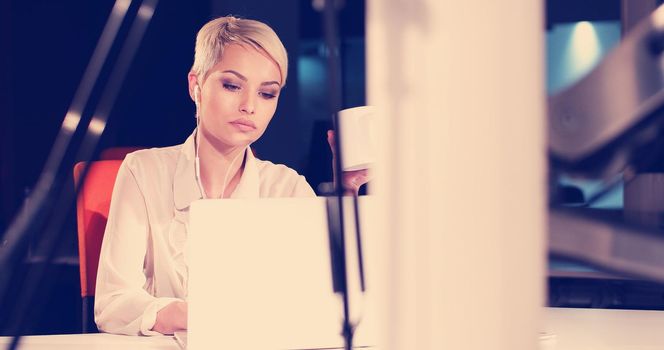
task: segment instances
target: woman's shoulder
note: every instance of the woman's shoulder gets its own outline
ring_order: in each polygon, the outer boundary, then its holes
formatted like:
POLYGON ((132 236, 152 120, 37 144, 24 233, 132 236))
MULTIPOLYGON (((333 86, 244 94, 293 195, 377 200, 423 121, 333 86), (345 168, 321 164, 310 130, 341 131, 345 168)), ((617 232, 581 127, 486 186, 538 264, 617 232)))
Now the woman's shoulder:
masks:
POLYGON ((295 170, 285 165, 281 164, 276 164, 268 160, 264 160, 256 159, 256 162, 260 178, 298 178, 302 176, 295 170))
POLYGON ((128 154, 125 158, 123 164, 134 172, 145 173, 145 172, 150 173, 154 171, 158 171, 164 169, 174 169, 178 159, 182 145, 178 145, 174 146, 138 150, 128 154))
POLYGON ((276 164, 270 161, 256 159, 259 179, 261 186, 261 194, 265 196, 285 196, 304 197, 315 196, 315 193, 306 180, 304 176, 300 175, 297 171, 283 164, 276 164))

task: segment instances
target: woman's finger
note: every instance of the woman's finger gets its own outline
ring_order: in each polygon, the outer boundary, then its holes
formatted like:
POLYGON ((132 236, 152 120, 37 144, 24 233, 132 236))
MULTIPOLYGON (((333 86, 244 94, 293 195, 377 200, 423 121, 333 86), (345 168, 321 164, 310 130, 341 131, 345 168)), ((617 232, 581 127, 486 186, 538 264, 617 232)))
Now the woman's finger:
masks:
POLYGON ((328 130, 327 133, 327 139, 328 143, 330 146, 333 153, 335 152, 335 148, 334 131, 332 130, 328 130))

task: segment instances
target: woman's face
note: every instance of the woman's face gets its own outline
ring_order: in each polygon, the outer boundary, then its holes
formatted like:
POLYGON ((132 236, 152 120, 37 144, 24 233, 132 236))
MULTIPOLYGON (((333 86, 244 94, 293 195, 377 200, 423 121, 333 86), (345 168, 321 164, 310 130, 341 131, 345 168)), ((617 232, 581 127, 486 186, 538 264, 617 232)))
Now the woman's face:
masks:
MULTIPOLYGON (((265 131, 276 109, 281 86, 281 74, 277 63, 265 53, 251 47, 247 47, 236 44, 229 44, 224 49, 222 58, 210 71, 204 82, 200 85, 199 110, 201 133, 203 137, 217 149, 225 149, 245 146, 257 140, 265 131)), ((200 83, 194 73, 189 74, 189 87, 193 98, 195 86, 200 83)))

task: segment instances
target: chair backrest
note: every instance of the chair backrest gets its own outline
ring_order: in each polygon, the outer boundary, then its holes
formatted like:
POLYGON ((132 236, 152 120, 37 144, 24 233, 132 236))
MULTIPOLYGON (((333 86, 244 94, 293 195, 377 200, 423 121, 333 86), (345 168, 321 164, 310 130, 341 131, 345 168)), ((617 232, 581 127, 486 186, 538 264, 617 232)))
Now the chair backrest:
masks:
POLYGON ((145 147, 126 146, 128 147, 114 147, 105 149, 100 153, 99 160, 123 160, 127 154, 131 153, 138 150, 144 149, 145 147))
MULTIPOLYGON (((78 194, 77 201, 77 218, 81 290, 81 297, 94 296, 99 256, 109 210, 112 193, 117 173, 123 160, 104 160, 92 162, 88 171, 85 181, 78 194)), ((74 166, 74 182, 78 184, 85 166, 83 161, 74 166)))

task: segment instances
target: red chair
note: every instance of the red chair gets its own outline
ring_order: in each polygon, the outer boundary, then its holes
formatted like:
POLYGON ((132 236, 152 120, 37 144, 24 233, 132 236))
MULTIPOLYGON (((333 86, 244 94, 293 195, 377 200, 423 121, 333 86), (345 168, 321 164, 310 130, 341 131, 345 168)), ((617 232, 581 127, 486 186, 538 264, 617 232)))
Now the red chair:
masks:
MULTIPOLYGON (((97 328, 94 322, 94 300, 97 271, 101 246, 107 220, 114 183, 122 160, 106 160, 92 162, 83 185, 80 189, 77 198, 77 217, 81 290, 82 302, 82 333, 96 332, 97 328)), ((74 166, 74 181, 78 184, 85 166, 83 161, 74 166)))

